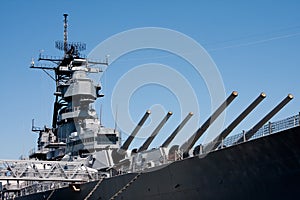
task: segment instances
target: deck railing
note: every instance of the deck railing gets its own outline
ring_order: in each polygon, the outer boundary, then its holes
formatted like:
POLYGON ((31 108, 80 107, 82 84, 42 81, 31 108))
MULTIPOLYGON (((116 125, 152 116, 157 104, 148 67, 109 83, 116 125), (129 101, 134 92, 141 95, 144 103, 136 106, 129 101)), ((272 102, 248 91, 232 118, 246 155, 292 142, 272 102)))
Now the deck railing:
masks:
MULTIPOLYGON (((249 140, 250 140, 262 137, 266 135, 277 133, 283 131, 300 125, 299 120, 299 116, 300 114, 297 114, 297 115, 278 121, 266 124, 257 131, 249 140)), ((231 146, 236 143, 236 142, 239 138, 243 137, 246 132, 244 130, 243 132, 235 135, 230 136, 224 139, 221 144, 223 144, 219 147, 226 147, 231 146)))

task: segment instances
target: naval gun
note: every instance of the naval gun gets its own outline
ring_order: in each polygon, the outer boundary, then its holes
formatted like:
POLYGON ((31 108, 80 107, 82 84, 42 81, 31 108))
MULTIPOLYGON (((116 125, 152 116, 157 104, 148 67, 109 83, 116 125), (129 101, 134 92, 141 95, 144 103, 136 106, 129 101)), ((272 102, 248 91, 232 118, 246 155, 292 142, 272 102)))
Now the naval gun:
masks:
POLYGON ((166 148, 167 148, 172 141, 178 133, 185 125, 193 115, 193 114, 191 111, 185 118, 172 133, 164 142, 161 146, 161 147, 166 148))
POLYGON ((293 99, 293 95, 292 94, 288 94, 286 98, 285 98, 272 110, 262 119, 254 126, 248 131, 247 131, 245 135, 244 135, 235 142, 235 144, 239 143, 245 140, 246 141, 252 137, 261 127, 265 124, 277 113, 288 103, 293 99))
POLYGON ((150 109, 149 111, 148 109, 141 119, 134 129, 130 135, 123 144, 118 150, 113 150, 112 153, 112 158, 114 162, 114 164, 118 164, 121 160, 125 158, 126 151, 127 151, 130 145, 134 138, 145 122, 151 113, 150 109))
MULTIPOLYGON (((117 155, 122 159, 116 160, 118 162, 115 162, 114 169, 118 171, 133 171, 145 169, 151 167, 157 166, 165 163, 165 152, 163 148, 155 148, 148 150, 147 150, 151 143, 154 139, 160 130, 165 124, 172 114, 172 112, 168 112, 144 143, 137 151, 137 149, 133 149, 131 155, 129 155, 125 158, 124 154, 125 156, 124 150, 128 150, 127 149, 129 145, 124 144, 125 148, 119 150, 123 150, 123 152, 121 152, 117 155)), ((118 153, 117 151, 114 153, 118 153)))
POLYGON ((126 140, 120 148, 120 150, 124 151, 128 150, 129 146, 138 132, 145 122, 151 113, 150 109, 149 111, 148 109, 146 112, 135 128, 131 134, 126 140))
POLYGON ((238 92, 234 91, 231 94, 218 108, 203 124, 185 143, 181 145, 180 150, 184 152, 184 157, 188 156, 188 153, 189 151, 209 127, 218 117, 227 107, 238 95, 238 92))
POLYGON ((154 139, 160 130, 165 124, 168 120, 172 114, 173 113, 169 111, 159 124, 152 133, 143 144, 138 150, 138 152, 144 151, 147 150, 151 143, 154 139))
POLYGON ((185 118, 160 147, 151 149, 147 149, 159 131, 169 118, 172 114, 171 112, 168 112, 161 122, 145 142, 139 149, 136 154, 132 154, 130 158, 130 163, 129 170, 140 170, 152 167, 159 166, 168 162, 176 160, 175 152, 178 148, 178 145, 175 145, 168 149, 167 148, 171 142, 175 137, 177 134, 183 127, 192 116, 193 114, 191 111, 185 118))
POLYGON ((168 148, 169 145, 179 132, 185 125, 190 119, 193 115, 192 111, 191 113, 190 111, 187 116, 184 119, 177 127, 172 133, 164 142, 161 146, 160 148, 165 154, 168 161, 172 161, 176 160, 176 152, 178 151, 179 145, 173 145, 172 147, 168 148))
POLYGON ((221 144, 223 139, 227 137, 240 122, 256 107, 257 107, 262 100, 266 97, 266 94, 262 92, 244 111, 225 129, 216 137, 215 138, 209 145, 205 146, 203 151, 206 152, 209 150, 214 150, 221 144))

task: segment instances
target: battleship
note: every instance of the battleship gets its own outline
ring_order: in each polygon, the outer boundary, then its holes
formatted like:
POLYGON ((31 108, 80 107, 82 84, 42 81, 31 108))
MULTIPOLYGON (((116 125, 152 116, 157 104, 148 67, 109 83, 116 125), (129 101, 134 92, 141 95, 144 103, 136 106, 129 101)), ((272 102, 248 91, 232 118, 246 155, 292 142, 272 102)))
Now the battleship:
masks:
POLYGON ((103 97, 100 84, 95 82, 87 75, 93 73, 101 73, 101 68, 94 66, 103 65, 108 65, 108 61, 103 62, 93 61, 82 56, 80 52, 86 49, 85 44, 68 42, 67 37, 67 14, 64 14, 64 40, 55 43, 56 47, 64 52, 62 59, 40 55, 38 60, 54 62, 56 66, 50 67, 36 64, 32 61, 31 68, 45 71, 50 70, 54 72, 55 76, 48 74, 55 82, 56 86, 52 126, 39 128, 32 121, 32 131, 38 134, 37 149, 29 153, 29 158, 17 160, 0 160, 0 189, 1 199, 36 200, 70 199, 87 200, 142 199, 146 200, 187 199, 297 199, 300 195, 300 137, 299 114, 276 122, 270 122, 271 118, 293 99, 293 95, 289 94, 249 130, 236 135, 229 134, 265 99, 266 94, 262 93, 234 120, 208 144, 197 144, 198 141, 219 116, 238 95, 237 91, 233 91, 196 131, 180 145, 170 145, 193 115, 190 111, 182 121, 158 148, 148 149, 151 143, 173 113, 168 111, 159 124, 140 147, 135 149, 130 149, 130 145, 152 112, 147 110, 126 140, 122 144, 120 132, 115 128, 108 128, 102 125, 94 107, 95 101, 103 97))

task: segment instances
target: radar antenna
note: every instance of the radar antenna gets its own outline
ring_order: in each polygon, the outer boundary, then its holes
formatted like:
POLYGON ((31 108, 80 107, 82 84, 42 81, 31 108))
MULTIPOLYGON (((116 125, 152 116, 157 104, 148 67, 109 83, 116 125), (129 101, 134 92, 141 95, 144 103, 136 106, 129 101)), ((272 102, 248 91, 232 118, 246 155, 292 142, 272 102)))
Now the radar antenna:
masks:
POLYGON ((67 32, 68 25, 67 20, 68 14, 64 14, 64 40, 62 41, 56 41, 55 43, 55 47, 60 50, 64 51, 64 56, 71 55, 79 56, 79 52, 82 51, 86 50, 86 45, 85 43, 77 42, 72 42, 68 43, 68 30, 67 32))

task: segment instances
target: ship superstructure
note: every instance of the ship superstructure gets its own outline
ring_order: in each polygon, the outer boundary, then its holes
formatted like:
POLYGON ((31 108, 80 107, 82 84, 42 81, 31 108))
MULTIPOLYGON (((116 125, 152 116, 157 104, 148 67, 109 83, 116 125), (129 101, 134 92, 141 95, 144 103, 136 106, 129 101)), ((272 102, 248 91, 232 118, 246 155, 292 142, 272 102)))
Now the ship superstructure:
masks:
POLYGON ((94 83, 88 74, 95 73, 102 73, 101 68, 96 66, 103 65, 107 65, 107 62, 101 62, 89 61, 80 55, 80 51, 85 50, 85 44, 81 43, 69 43, 67 40, 67 14, 64 15, 64 41, 57 41, 55 46, 59 49, 64 51, 64 58, 58 59, 40 55, 39 61, 47 61, 54 62, 58 65, 54 67, 35 66, 33 62, 31 68, 46 70, 51 70, 55 73, 53 78, 56 84, 55 99, 54 106, 52 127, 40 129, 33 126, 32 130, 39 133, 38 147, 37 151, 32 152, 28 157, 40 160, 60 160, 71 161, 81 159, 89 159, 90 163, 96 168, 107 168, 113 165, 111 154, 113 149, 118 149, 120 144, 120 137, 119 133, 116 129, 108 128, 102 126, 95 110, 94 105, 95 100, 104 96, 101 92, 101 85, 98 83, 94 83))

